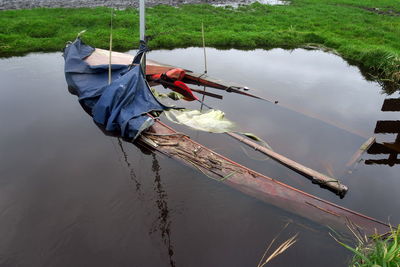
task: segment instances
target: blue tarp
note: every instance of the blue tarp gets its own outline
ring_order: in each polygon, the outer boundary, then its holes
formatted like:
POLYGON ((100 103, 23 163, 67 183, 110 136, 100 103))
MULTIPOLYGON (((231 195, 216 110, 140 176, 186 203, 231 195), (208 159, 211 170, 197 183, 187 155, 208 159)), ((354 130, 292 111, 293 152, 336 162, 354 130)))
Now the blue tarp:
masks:
MULTIPOLYGON (((90 66, 83 60, 94 52, 94 48, 84 44, 79 37, 74 42, 67 46, 64 51, 66 81, 78 96, 81 103, 88 108, 93 117, 94 121, 104 126, 107 131, 119 131, 122 137, 135 139, 144 130, 151 126, 155 121, 145 114, 154 111, 162 111, 169 108, 159 102, 153 95, 146 81, 140 65, 134 65, 131 69, 125 65, 112 65, 112 83, 108 85, 108 75, 109 65, 90 66)), ((147 49, 145 43, 141 42, 140 48, 133 62, 138 64, 147 49)))

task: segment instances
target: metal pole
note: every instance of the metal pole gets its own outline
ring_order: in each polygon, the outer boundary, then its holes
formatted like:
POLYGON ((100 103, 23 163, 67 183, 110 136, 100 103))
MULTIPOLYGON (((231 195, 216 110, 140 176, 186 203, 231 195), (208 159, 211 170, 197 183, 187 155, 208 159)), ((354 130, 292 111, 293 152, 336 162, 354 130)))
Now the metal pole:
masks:
POLYGON ((204 61, 204 65, 205 69, 204 73, 207 74, 207 61, 206 52, 205 41, 204 28, 204 24, 202 21, 202 37, 203 47, 204 61))
POLYGON ((112 62, 112 40, 113 22, 113 13, 114 11, 112 7, 111 10, 110 27, 110 33, 109 50, 109 64, 108 79, 108 83, 111 84, 112 80, 112 66, 111 68, 112 62))
MULTIPOLYGON (((140 33, 140 40, 145 42, 146 41, 145 38, 145 0, 140 0, 139 7, 139 11, 140 33)), ((140 64, 144 75, 146 75, 146 54, 144 53, 141 60, 140 64)))
POLYGON ((140 0, 139 8, 140 22, 140 40, 145 41, 145 0, 140 0))

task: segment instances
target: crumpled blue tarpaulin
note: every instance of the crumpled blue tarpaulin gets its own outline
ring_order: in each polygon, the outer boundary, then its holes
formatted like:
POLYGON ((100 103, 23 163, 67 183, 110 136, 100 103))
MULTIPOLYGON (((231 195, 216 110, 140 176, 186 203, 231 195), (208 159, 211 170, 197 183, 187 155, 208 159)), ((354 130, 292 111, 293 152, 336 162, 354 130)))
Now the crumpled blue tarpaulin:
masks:
MULTIPOLYGON (((140 65, 136 65, 129 69, 129 66, 112 64, 112 83, 108 85, 108 76, 109 64, 105 65, 91 66, 83 60, 94 52, 94 48, 83 43, 79 37, 74 42, 67 46, 64 51, 66 81, 78 96, 81 103, 91 111, 94 121, 104 126, 107 131, 120 131, 121 136, 135 139, 144 130, 151 126, 155 121, 145 114, 152 111, 162 111, 169 108, 159 102, 153 95, 146 81, 140 65)), ((147 49, 146 45, 142 42, 139 50, 133 62, 138 64, 147 49)))

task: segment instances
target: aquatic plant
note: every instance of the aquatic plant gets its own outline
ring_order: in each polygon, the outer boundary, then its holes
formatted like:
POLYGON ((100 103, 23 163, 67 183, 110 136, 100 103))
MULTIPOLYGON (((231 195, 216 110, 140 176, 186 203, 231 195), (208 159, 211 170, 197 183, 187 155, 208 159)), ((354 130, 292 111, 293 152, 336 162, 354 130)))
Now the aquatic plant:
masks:
POLYGON ((349 266, 354 267, 400 267, 400 226, 396 229, 391 227, 390 232, 384 235, 374 235, 370 237, 360 235, 353 232, 357 240, 357 244, 355 246, 351 246, 340 241, 334 237, 336 241, 347 249, 351 251, 354 255, 349 266))
POLYGON ((297 240, 298 233, 288 239, 281 244, 267 257, 268 253, 269 250, 280 235, 283 231, 285 229, 286 229, 289 224, 288 222, 272 240, 267 247, 258 264, 257 267, 262 267, 278 256, 283 253, 298 241, 297 240))

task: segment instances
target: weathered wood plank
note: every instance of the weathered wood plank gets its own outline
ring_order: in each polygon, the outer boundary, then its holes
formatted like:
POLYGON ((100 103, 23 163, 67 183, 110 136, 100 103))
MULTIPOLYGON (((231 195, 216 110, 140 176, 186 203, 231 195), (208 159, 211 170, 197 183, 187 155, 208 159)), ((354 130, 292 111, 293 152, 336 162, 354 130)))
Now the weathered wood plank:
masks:
POLYGON ((400 143, 390 143, 384 142, 383 145, 388 148, 398 153, 400 153, 400 143))
POLYGON ((389 120, 387 121, 377 121, 377 122, 374 133, 400 133, 400 121, 389 120))
POLYGON ((384 111, 400 111, 400 98, 392 98, 388 99, 385 99, 381 110, 384 111))
POLYGON ((375 159, 368 159, 370 160, 365 160, 365 164, 368 165, 375 165, 373 164, 380 165, 387 165, 392 166, 396 164, 400 164, 400 159, 391 160, 387 159, 379 159, 373 160, 375 159))
POLYGON ((379 143, 375 143, 371 145, 371 146, 367 151, 368 154, 376 155, 377 154, 385 154, 398 153, 398 152, 390 148, 390 146, 386 146, 383 144, 379 143))

